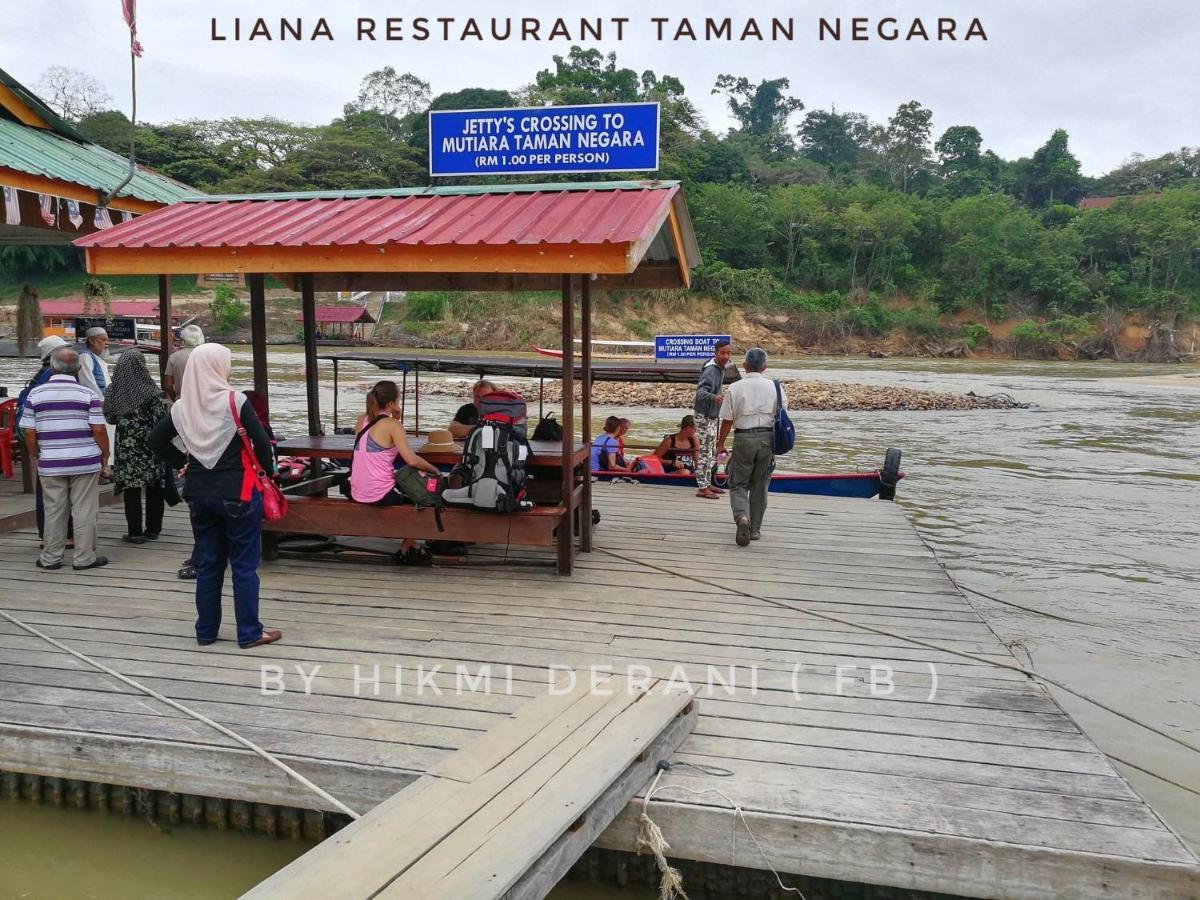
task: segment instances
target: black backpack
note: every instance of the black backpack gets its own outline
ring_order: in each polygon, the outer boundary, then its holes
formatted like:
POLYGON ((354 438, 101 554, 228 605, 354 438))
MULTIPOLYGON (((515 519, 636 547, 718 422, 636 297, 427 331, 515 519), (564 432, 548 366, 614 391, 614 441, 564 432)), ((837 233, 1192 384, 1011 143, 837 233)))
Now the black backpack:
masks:
POLYGON ((542 441, 562 441, 563 432, 561 424, 556 420, 555 415, 552 413, 544 416, 540 419, 533 433, 533 440, 542 441))

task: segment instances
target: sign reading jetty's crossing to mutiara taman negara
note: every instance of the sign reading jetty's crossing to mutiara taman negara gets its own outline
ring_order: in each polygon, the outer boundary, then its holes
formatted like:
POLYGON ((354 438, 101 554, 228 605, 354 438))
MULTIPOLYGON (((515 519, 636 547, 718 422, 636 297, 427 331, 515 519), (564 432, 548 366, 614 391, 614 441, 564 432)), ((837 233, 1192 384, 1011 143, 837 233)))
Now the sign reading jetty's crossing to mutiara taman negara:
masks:
POLYGON ((434 176, 506 174, 654 171, 658 166, 659 107, 657 103, 637 103, 508 109, 436 111, 430 112, 430 174, 434 176))
POLYGON ((707 360, 713 356, 715 346, 718 341, 730 341, 730 335, 657 335, 654 342, 655 346, 654 352, 656 360, 707 360))

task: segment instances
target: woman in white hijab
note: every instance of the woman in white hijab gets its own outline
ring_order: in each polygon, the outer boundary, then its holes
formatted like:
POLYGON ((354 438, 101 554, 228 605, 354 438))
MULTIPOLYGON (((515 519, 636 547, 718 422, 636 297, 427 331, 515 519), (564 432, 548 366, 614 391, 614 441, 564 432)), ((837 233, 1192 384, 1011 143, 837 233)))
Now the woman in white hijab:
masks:
POLYGON ((195 544, 192 559, 196 569, 197 640, 202 646, 216 642, 221 621, 221 599, 226 567, 231 568, 239 648, 246 649, 272 643, 282 637, 278 630, 264 630, 258 615, 259 585, 257 569, 261 553, 262 499, 253 467, 273 472, 270 440, 247 398, 230 386, 231 352, 221 344, 209 343, 195 348, 184 372, 181 398, 151 432, 150 445, 165 461, 180 469, 186 464, 183 495, 189 506, 195 544), (247 460, 243 442, 233 418, 235 409, 258 460, 247 460))

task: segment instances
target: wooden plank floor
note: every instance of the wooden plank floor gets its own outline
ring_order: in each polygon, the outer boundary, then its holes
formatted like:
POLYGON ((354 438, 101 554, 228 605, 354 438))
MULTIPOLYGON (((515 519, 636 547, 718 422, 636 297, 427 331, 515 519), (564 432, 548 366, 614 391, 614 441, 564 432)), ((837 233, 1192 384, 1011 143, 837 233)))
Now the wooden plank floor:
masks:
MULTIPOLYGON (((237 649, 228 623, 217 645, 199 648, 192 637, 192 585, 173 576, 191 546, 184 515, 172 511, 162 540, 143 547, 107 543, 113 566, 89 573, 40 573, 33 565, 37 537, 27 530, 0 536, 0 608, 258 741, 358 810, 373 807, 547 687, 549 667, 644 666, 660 677, 687 678, 700 695, 698 726, 673 759, 682 765, 666 774, 650 808, 676 855, 714 863, 765 867, 728 801, 738 804, 772 862, 781 871, 972 896, 1191 897, 1200 893, 1197 861, 1044 691, 1018 674, 904 641, 905 635, 1000 660, 1010 653, 955 589, 894 503, 774 496, 762 542, 736 548, 726 506, 668 488, 597 485, 597 552, 579 556, 571 579, 513 561, 551 560, 546 552, 477 548, 471 558, 511 563, 414 569, 320 557, 286 558, 263 566, 263 622, 285 630, 284 642, 251 654, 237 649), (263 695, 264 665, 280 667, 286 692, 263 695), (491 691, 471 687, 455 670, 474 675, 491 666, 491 691), (845 623, 819 620, 803 609, 835 615, 845 623), (711 674, 736 685, 704 688, 711 674), (898 636, 862 631, 860 623, 898 636)), ((0 620, 0 768, 273 803, 318 807, 322 802, 214 731, 121 684, 0 620)), ((603 846, 632 849, 636 817, 627 809, 599 841, 603 846)), ((103 510, 103 534, 123 533, 120 510, 103 510)))

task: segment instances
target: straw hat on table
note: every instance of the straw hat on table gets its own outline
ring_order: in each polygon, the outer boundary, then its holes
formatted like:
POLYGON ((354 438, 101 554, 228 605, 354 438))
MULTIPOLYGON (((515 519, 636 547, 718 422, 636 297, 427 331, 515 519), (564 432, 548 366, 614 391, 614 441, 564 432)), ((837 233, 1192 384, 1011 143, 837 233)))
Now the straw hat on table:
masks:
POLYGON ((421 449, 421 453, 457 453, 462 450, 454 441, 451 432, 446 429, 433 429, 428 432, 426 443, 421 449))

